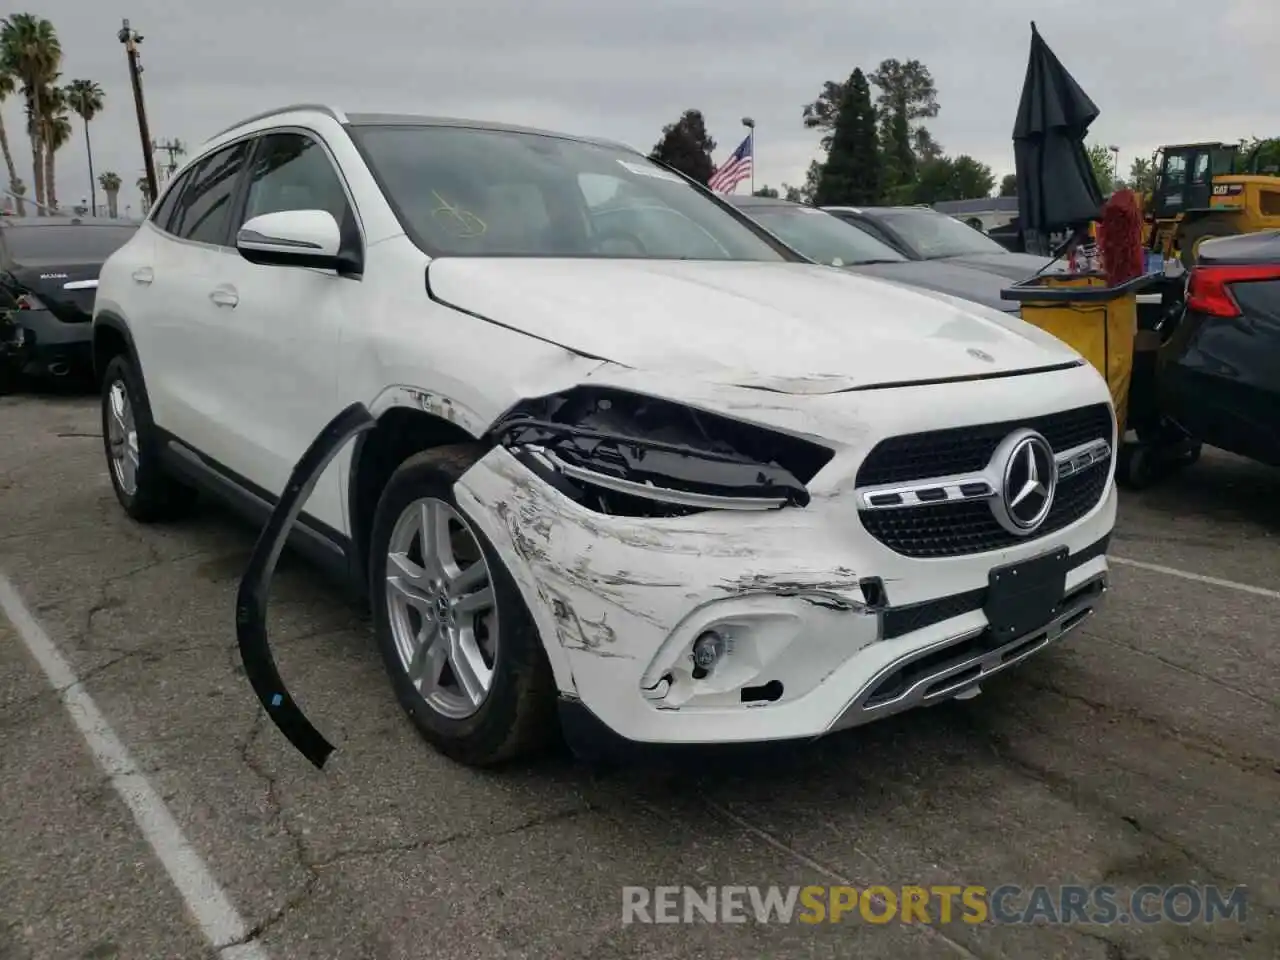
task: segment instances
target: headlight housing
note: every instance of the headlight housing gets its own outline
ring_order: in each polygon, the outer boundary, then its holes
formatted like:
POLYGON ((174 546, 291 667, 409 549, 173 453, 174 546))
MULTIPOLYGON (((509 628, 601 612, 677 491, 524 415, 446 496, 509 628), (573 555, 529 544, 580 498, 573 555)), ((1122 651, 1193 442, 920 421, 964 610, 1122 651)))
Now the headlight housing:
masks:
POLYGON ((832 450, 802 439, 667 400, 610 388, 578 387, 564 393, 523 401, 506 414, 490 432, 494 440, 506 447, 531 470, 572 499, 597 512, 625 516, 680 516, 707 510, 762 510, 806 506, 810 497, 805 485, 833 456, 832 450))

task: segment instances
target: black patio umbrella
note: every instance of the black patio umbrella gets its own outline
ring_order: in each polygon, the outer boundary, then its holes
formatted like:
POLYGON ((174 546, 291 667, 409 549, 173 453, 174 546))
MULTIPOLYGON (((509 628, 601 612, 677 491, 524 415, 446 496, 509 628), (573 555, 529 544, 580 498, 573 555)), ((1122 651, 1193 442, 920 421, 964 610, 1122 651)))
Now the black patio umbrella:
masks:
POLYGON ((1013 134, 1020 223, 1029 249, 1048 254, 1048 235, 1062 231, 1079 231, 1100 215, 1103 198, 1084 145, 1085 133, 1100 111, 1050 49, 1032 22, 1031 50, 1013 134))

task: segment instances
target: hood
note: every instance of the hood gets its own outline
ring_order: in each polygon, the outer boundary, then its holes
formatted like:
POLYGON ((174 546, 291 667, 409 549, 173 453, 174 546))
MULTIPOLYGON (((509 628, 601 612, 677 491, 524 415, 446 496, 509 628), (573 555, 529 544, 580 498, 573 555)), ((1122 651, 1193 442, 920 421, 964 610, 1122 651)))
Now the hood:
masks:
POLYGON ((786 263, 580 259, 440 258, 429 263, 426 282, 433 299, 583 354, 637 369, 691 376, 706 382, 765 388, 790 393, 823 393, 916 381, 1000 375, 1075 361, 1079 356, 1059 341, 1014 318, 978 307, 965 306, 874 278, 818 265, 786 263))
POLYGON ((999 311, 1017 313, 1019 303, 1001 299, 1001 292, 1008 284, 1004 279, 994 274, 948 260, 934 260, 849 265, 846 269, 968 300, 999 311))
POLYGON ((76 263, 66 264, 42 261, 37 263, 13 266, 3 281, 13 295, 31 293, 56 316, 65 322, 87 322, 91 320, 96 296, 96 287, 102 263, 76 263))
MULTIPOLYGON (((1024 253, 1013 252, 1003 253, 993 252, 968 254, 925 262, 960 266, 985 272, 1004 278, 1016 281, 1025 279, 1036 274, 1053 262, 1051 258, 1024 253)), ((1064 261, 1060 260, 1045 272, 1063 272, 1067 266, 1064 261)))

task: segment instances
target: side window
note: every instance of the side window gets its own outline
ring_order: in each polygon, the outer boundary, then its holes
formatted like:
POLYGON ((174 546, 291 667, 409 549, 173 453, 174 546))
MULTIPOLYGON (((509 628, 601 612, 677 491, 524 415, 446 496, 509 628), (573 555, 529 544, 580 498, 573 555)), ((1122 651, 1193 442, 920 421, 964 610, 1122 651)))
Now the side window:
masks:
POLYGON ((1205 184, 1210 178, 1209 172, 1210 160, 1210 155, 1206 152, 1202 152, 1197 154, 1193 171, 1192 182, 1198 184, 1205 184))
POLYGON ((178 200, 186 184, 190 179, 190 171, 187 171, 165 191, 160 203, 153 211, 150 218, 153 225, 162 230, 173 232, 170 222, 178 200))
POLYGON ((1184 155, 1174 154, 1166 157, 1165 166, 1165 187, 1182 186, 1186 175, 1184 155))
POLYGON ((317 209, 330 212, 341 227, 346 216, 349 204, 340 180, 325 150, 313 138, 297 133, 272 133, 263 138, 253 161, 242 223, 262 214, 294 210, 317 209))
POLYGON ((242 141, 210 155, 190 173, 190 182, 177 204, 170 228, 172 233, 185 239, 214 244, 224 244, 237 177, 243 167, 248 148, 248 141, 242 141))

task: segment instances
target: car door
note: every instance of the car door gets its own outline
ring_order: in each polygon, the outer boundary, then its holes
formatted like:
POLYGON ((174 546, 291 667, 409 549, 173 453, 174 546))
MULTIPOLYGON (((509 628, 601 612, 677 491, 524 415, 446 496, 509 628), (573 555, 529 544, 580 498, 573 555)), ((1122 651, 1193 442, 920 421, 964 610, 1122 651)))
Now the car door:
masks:
MULTIPOLYGON (((216 287, 237 299, 224 318, 225 338, 219 373, 227 399, 226 422, 230 435, 226 466, 274 496, 282 491, 297 460, 335 413, 343 322, 360 316, 361 279, 339 276, 333 271, 305 267, 255 264, 236 254, 220 261, 216 287)), ((262 134, 251 159, 241 207, 235 219, 236 228, 262 214, 293 210, 323 210, 335 216, 347 245, 362 243, 357 212, 330 153, 316 133, 290 128, 262 134)), ((343 515, 341 491, 332 471, 315 487, 306 512, 334 529, 341 529, 343 515)))
POLYGON ((227 245, 232 209, 239 177, 243 170, 251 142, 242 140, 211 153, 192 168, 153 246, 150 269, 140 268, 134 277, 145 285, 149 307, 143 328, 154 360, 143 357, 144 370, 157 424, 202 454, 220 460, 228 451, 225 424, 226 390, 218 362, 224 351, 227 304, 215 289, 221 274, 219 263, 237 256, 227 245))

